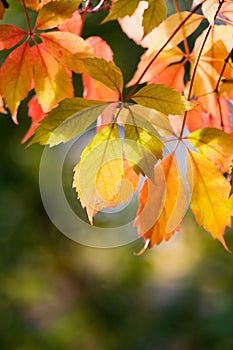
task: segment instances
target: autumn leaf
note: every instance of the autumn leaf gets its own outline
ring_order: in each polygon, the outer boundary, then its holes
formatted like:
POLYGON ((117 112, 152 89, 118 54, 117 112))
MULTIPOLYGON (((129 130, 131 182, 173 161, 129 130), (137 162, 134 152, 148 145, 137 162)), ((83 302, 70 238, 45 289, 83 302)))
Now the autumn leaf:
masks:
POLYGON ((219 1, 217 0, 207 0, 203 3, 202 7, 202 11, 204 15, 208 20, 211 25, 214 25, 214 21, 219 7, 219 1))
POLYGON ((27 32, 26 32, 20 28, 14 26, 9 24, 2 24, 4 25, 0 25, 0 50, 9 49, 13 47, 19 43, 27 34, 27 32))
POLYGON ((146 179, 139 193, 139 208, 136 215, 135 224, 138 229, 139 236, 143 236, 146 241, 149 240, 149 247, 161 243, 163 240, 168 241, 174 233, 179 230, 179 225, 182 220, 185 213, 186 203, 184 187, 174 154, 170 154, 160 162, 162 163, 155 166, 154 175, 154 182, 148 179, 146 179))
POLYGON ((189 140, 193 147, 197 149, 201 154, 220 167, 223 172, 229 172, 230 164, 232 160, 233 144, 233 140, 230 135, 227 134, 221 130, 213 128, 203 128, 188 135, 187 138, 189 140))
POLYGON ((218 239, 224 246, 227 249, 223 236, 226 226, 231 226, 231 216, 233 213, 233 196, 229 200, 228 198, 230 191, 230 184, 217 167, 204 156, 190 150, 187 165, 187 174, 191 195, 190 205, 193 212, 199 225, 203 226, 206 231, 210 232, 213 237, 218 239))
POLYGON ((109 13, 106 18, 102 21, 102 23, 124 17, 128 15, 128 16, 132 15, 138 6, 140 0, 116 0, 118 1, 114 1, 113 5, 109 13))
POLYGON ((105 102, 86 100, 82 98, 69 98, 71 99, 66 99, 60 102, 58 106, 49 113, 46 118, 41 121, 39 126, 36 130, 35 135, 28 145, 29 146, 33 144, 38 142, 42 145, 49 144, 50 146, 54 146, 62 142, 67 142, 73 138, 76 137, 87 129, 97 118, 102 111, 106 108, 109 103, 105 102))
POLYGON ((60 31, 72 33, 77 35, 78 36, 82 35, 81 34, 82 26, 82 20, 81 16, 78 11, 75 11, 70 18, 63 22, 58 26, 58 28, 60 31))
POLYGON ((28 42, 24 42, 24 43, 11 52, 3 64, 0 70, 0 79, 1 83, 0 88, 0 93, 4 98, 6 103, 12 114, 12 118, 15 123, 17 123, 17 109, 20 103, 27 95, 31 88, 32 81, 33 75, 33 57, 28 42))
POLYGON ((71 17, 74 11, 78 8, 82 1, 81 0, 63 1, 59 1, 55 0, 50 2, 42 7, 42 8, 38 15, 35 26, 35 30, 43 30, 52 28, 56 27, 66 20, 71 17))
POLYGON ((164 2, 164 0, 155 0, 157 1, 152 0, 148 0, 148 8, 144 11, 142 24, 144 29, 144 37, 148 34, 164 20, 166 16, 166 6, 164 2))
POLYGON ((167 88, 160 84, 151 84, 144 87, 131 97, 131 99, 140 104, 146 107, 155 109, 165 114, 179 114, 194 107, 190 102, 186 101, 184 97, 178 92, 172 89, 167 88))
POLYGON ((99 211, 104 208, 111 207, 116 200, 119 192, 118 187, 124 174, 124 170, 122 149, 122 145, 119 133, 116 124, 111 124, 100 131, 87 146, 82 154, 80 163, 77 164, 74 169, 74 177, 73 186, 76 190, 82 206, 86 209, 90 223, 93 223, 93 216, 99 211))

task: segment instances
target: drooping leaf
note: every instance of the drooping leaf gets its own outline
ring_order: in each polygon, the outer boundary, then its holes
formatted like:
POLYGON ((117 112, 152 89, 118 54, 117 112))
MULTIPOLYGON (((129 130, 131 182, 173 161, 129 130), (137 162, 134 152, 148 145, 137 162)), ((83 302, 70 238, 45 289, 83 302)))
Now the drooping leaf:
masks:
POLYGON ((160 84, 151 84, 144 87, 131 97, 131 99, 140 104, 146 107, 155 109, 165 114, 180 114, 186 110, 190 110, 193 106, 190 102, 186 101, 184 97, 178 92, 172 89, 167 88, 160 84))
POLYGON ((213 128, 203 128, 188 135, 187 137, 191 144, 204 156, 217 165, 220 166, 223 172, 229 172, 230 164, 232 160, 233 154, 233 140, 229 134, 227 134, 221 130, 213 128))
POLYGON ((233 213, 233 196, 229 200, 228 198, 230 191, 230 184, 217 167, 202 155, 192 151, 189 151, 189 155, 187 165, 187 174, 191 195, 191 201, 190 199, 191 208, 199 225, 203 226, 205 230, 211 233, 213 237, 218 239, 224 246, 227 249, 223 236, 226 226, 231 226, 231 216, 233 213))
POLYGON ((75 187, 82 206, 86 209, 90 223, 93 223, 93 216, 102 209, 112 206, 117 199, 119 192, 119 185, 124 173, 124 169, 122 151, 122 145, 117 126, 112 124, 112 125, 107 126, 96 135, 86 148, 82 154, 80 163, 78 163, 74 169, 74 176, 73 187, 75 187))
POLYGON ((98 58, 94 57, 96 58, 86 58, 83 60, 86 73, 96 80, 100 81, 101 82, 108 87, 121 95, 123 87, 123 78, 122 73, 119 67, 118 67, 112 62, 108 62, 104 59, 98 58))
POLYGON ((42 145, 48 144, 52 146, 56 145, 62 142, 67 142, 73 138, 77 136, 83 132, 96 120, 99 115, 106 107, 109 103, 104 103, 99 101, 85 100, 82 98, 73 98, 69 99, 66 99, 60 102, 58 107, 57 107, 50 112, 46 118, 42 120, 39 126, 36 130, 34 138, 30 141, 29 145, 39 142, 42 145))
MULTIPOLYGON (((89 99, 101 100, 108 101, 119 101, 119 93, 111 89, 99 81, 95 80, 91 76, 84 72, 82 75, 82 79, 84 88, 83 97, 89 99)), ((101 37, 93 36, 86 39, 86 41, 92 48, 94 52, 94 56, 99 58, 103 58, 107 61, 113 61, 113 52, 109 45, 101 37)))
POLYGON ((48 112, 58 104, 58 102, 65 98, 69 97, 73 97, 73 89, 71 73, 65 68, 63 64, 59 62, 53 54, 44 43, 38 44, 40 45, 33 46, 34 60, 35 61, 34 68, 34 72, 35 90, 40 104, 45 112, 48 112))
POLYGON ((164 2, 164 0, 148 0, 148 8, 144 11, 142 24, 144 29, 144 37, 148 34, 164 20, 166 16, 166 6, 164 2))
POLYGON ((112 7, 109 13, 102 23, 120 18, 122 18, 128 15, 128 16, 132 15, 138 6, 140 0, 118 0, 114 2, 112 7))
POLYGON ((182 220, 185 213, 186 204, 185 191, 184 187, 174 154, 170 154, 159 163, 155 166, 154 175, 154 182, 147 179, 140 191, 139 198, 139 209, 136 216, 135 225, 137 226, 139 235, 144 237, 145 240, 149 240, 149 247, 160 243, 164 240, 168 241, 174 233, 179 230, 179 225, 182 220))
POLYGON ((56 0, 48 3, 44 5, 39 13, 36 21, 35 28, 37 30, 48 29, 56 27, 66 20, 71 17, 74 11, 78 8, 82 1, 82 0, 56 0))
POLYGON ((127 123, 124 129, 124 152, 127 162, 128 162, 138 169, 138 171, 144 175, 147 175, 153 182, 154 172, 154 167, 158 160, 162 158, 162 150, 164 146, 161 140, 157 136, 152 134, 146 130, 135 125, 131 125, 127 123))
POLYGON ((17 123, 17 109, 20 103, 27 95, 31 87, 32 80, 33 76, 33 59, 31 49, 26 41, 9 54, 9 55, 3 64, 0 70, 0 94, 3 95, 5 100, 12 115, 14 122, 17 123))
POLYGON ((168 17, 153 31, 153 35, 151 39, 151 43, 149 47, 149 53, 154 52, 152 51, 158 50, 166 43, 169 37, 173 35, 175 30, 186 20, 186 21, 174 36, 169 42, 166 47, 166 49, 170 49, 177 45, 194 32, 197 28, 203 19, 203 16, 196 14, 192 14, 186 11, 182 11, 184 12, 176 13, 168 17))
POLYGON ((15 26, 7 24, 2 24, 4 25, 0 25, 0 50, 9 49, 13 47, 21 41, 27 34, 28 33, 23 30, 15 26))

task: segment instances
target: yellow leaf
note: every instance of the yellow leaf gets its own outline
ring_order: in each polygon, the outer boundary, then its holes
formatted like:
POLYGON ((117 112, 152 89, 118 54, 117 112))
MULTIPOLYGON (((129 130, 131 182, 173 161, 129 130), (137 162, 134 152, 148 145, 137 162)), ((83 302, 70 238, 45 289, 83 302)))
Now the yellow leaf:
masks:
POLYGON ((231 215, 233 215, 233 196, 229 200, 228 198, 230 191, 230 184, 215 165, 200 154, 190 151, 187 164, 187 177, 191 194, 191 208, 199 225, 203 226, 205 230, 211 233, 213 237, 218 239, 224 246, 227 249, 223 236, 226 226, 231 226, 231 215))

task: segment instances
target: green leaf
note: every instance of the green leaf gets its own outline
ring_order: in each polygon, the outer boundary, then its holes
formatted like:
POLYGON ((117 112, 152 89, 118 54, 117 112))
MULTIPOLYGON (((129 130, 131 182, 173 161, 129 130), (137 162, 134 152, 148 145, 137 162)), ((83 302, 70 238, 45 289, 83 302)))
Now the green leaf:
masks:
POLYGON ((118 67, 112 62, 108 62, 103 59, 99 58, 86 58, 84 59, 83 59, 85 70, 86 73, 96 80, 100 81, 102 83, 114 91, 118 92, 120 96, 121 95, 123 87, 123 78, 122 73, 119 67, 118 67))
POLYGON ((187 138, 192 145, 194 147, 204 156, 220 167, 225 172, 229 172, 230 166, 233 156, 233 140, 230 135, 221 130, 214 128, 204 128, 196 131, 187 136, 187 138))
POLYGON ((166 88, 164 85, 158 84, 151 84, 144 87, 131 97, 131 99, 140 104, 148 108, 152 108, 165 114, 180 114, 185 111, 193 108, 193 105, 189 102, 178 92, 170 88, 166 88))
POLYGON ((35 27, 36 30, 49 29, 56 27, 71 17, 74 11, 77 10, 82 1, 82 0, 60 0, 56 1, 52 1, 48 3, 44 6, 42 8, 38 15, 36 22, 35 27))
POLYGON ((73 138, 77 136, 86 130, 97 118, 109 104, 109 102, 98 101, 90 100, 86 100, 82 98, 70 98, 64 100, 60 102, 58 106, 50 112, 48 114, 46 118, 42 120, 39 126, 36 130, 35 135, 30 142, 28 146, 38 142, 42 145, 49 144, 50 146, 54 146, 62 142, 67 142, 73 138))
POLYGON ((148 34, 164 20, 166 16, 166 6, 164 2, 164 0, 148 0, 148 8, 144 11, 142 24, 144 29, 144 37, 148 34))
POLYGON ((160 139, 146 130, 135 125, 125 124, 124 141, 124 150, 126 159, 129 164, 134 166, 138 171, 144 175, 146 175, 153 180, 154 178, 154 167, 158 160, 162 158, 162 150, 164 145, 160 139))
POLYGON ((131 16, 137 8, 140 1, 141 0, 117 0, 113 5, 107 17, 104 19, 102 23, 103 23, 120 18, 122 18, 128 15, 129 16, 131 16))

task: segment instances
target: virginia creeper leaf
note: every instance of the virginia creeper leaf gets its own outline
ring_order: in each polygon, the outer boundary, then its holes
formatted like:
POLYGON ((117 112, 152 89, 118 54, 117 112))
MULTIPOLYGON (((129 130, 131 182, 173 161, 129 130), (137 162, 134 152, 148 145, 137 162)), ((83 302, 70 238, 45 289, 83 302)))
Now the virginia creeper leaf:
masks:
POLYGON ((174 154, 171 154, 163 159, 160 164, 155 165, 154 176, 155 182, 151 182, 148 178, 145 182, 139 193, 139 203, 140 205, 136 216, 135 225, 137 226, 139 235, 144 237, 145 240, 150 239, 149 247, 160 243, 164 240, 168 241, 174 233, 179 230, 179 225, 185 213, 186 204, 185 191, 184 187, 174 154))
POLYGON ((164 0, 147 0, 149 6, 148 7, 144 12, 143 16, 143 20, 142 24, 144 29, 144 37, 148 34, 164 20, 166 16, 166 6, 164 2, 164 0))
POLYGON ((174 36, 169 42, 166 46, 166 49, 170 49, 178 44, 195 31, 203 19, 203 16, 197 14, 193 14, 188 18, 190 12, 185 11, 178 13, 174 14, 168 17, 154 30, 151 43, 149 47, 149 53, 154 52, 152 51, 158 50, 165 44, 170 36, 174 34, 174 32, 179 25, 187 18, 186 22, 182 26, 182 27, 174 36))
POLYGON ((41 10, 38 15, 35 26, 36 31, 37 30, 48 29, 56 27, 63 22, 72 16, 73 12, 78 8, 82 1, 83 0, 69 0, 65 1, 61 0, 56 0, 50 2, 43 6, 41 10))
POLYGON ((230 178, 231 190, 230 191, 229 198, 232 196, 233 192, 233 160, 231 164, 230 178))
POLYGON ((0 79, 1 83, 0 88, 0 94, 3 95, 5 100, 12 115, 14 122, 17 123, 17 119, 16 116, 18 107, 20 103, 27 95, 31 87, 32 80, 33 76, 33 60, 31 50, 27 42, 25 42, 14 50, 9 55, 3 64, 0 70, 0 79))
POLYGON ((190 205, 193 212, 199 225, 203 226, 205 230, 211 233, 213 237, 218 239, 224 246, 227 249, 223 236, 226 226, 231 226, 231 216, 233 213, 233 196, 229 200, 228 198, 230 191, 230 184, 217 167, 202 155, 195 152, 189 151, 189 155, 187 165, 187 176, 191 193, 190 205))
POLYGON ((35 65, 34 66, 34 70, 35 90, 38 97, 38 100, 42 107, 45 112, 49 111, 56 106, 58 102, 67 97, 73 97, 73 87, 72 83, 71 74, 54 56, 52 51, 49 51, 47 46, 42 43, 33 47, 35 65))
POLYGON ((129 16, 131 16, 134 12, 138 6, 140 0, 118 0, 114 2, 112 7, 109 13, 102 23, 120 18, 122 18, 128 15, 129 16))
POLYGON ((42 120, 39 126, 36 130, 34 138, 30 141, 29 145, 39 142, 42 145, 48 144, 52 146, 56 145, 62 142, 66 142, 77 136, 83 132, 96 120, 99 115, 106 107, 109 104, 98 101, 86 100, 77 97, 77 98, 66 99, 60 102, 58 106, 50 112, 46 118, 42 120))
POLYGON ((93 139, 86 148, 82 154, 80 163, 78 163, 74 169, 74 178, 73 185, 78 193, 78 197, 83 207, 86 208, 89 220, 92 224, 93 217, 98 211, 106 207, 110 207, 116 201, 118 194, 118 186, 120 183, 124 173, 122 151, 122 145, 119 133, 116 125, 111 124, 100 131, 93 139))
POLYGON ((187 137, 191 144, 204 156, 217 165, 220 166, 223 172, 229 172, 229 169, 232 158, 233 150, 233 140, 230 135, 221 130, 214 128, 203 128, 188 135, 187 137))
POLYGON ((214 21, 217 11, 219 7, 219 1, 217 0, 207 0, 203 3, 202 7, 202 11, 204 15, 208 20, 211 25, 214 25, 214 21))
POLYGON ((20 28, 7 24, 3 24, 5 25, 0 25, 0 50, 9 49, 13 47, 21 41, 27 34, 25 31, 20 28))
POLYGON ((65 32, 69 32, 75 34, 79 36, 81 35, 82 27, 82 18, 78 11, 75 11, 72 16, 72 17, 68 19, 60 25, 59 25, 58 29, 65 32))
POLYGON ((112 62, 107 62, 106 60, 99 58, 86 58, 82 61, 84 62, 85 72, 93 78, 101 82, 105 85, 107 86, 114 91, 118 92, 121 95, 123 87, 123 78, 122 73, 119 67, 118 67, 112 62))
POLYGON ((184 97, 178 92, 172 89, 167 88, 160 84, 151 84, 144 87, 131 97, 131 99, 140 104, 146 107, 155 109, 165 114, 179 114, 194 107, 190 102, 186 101, 184 97))

